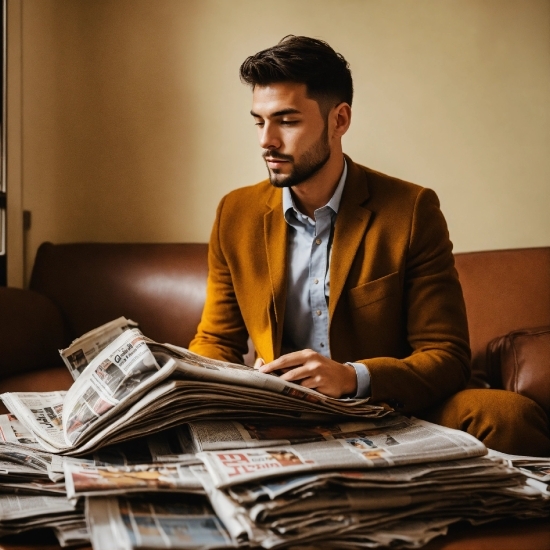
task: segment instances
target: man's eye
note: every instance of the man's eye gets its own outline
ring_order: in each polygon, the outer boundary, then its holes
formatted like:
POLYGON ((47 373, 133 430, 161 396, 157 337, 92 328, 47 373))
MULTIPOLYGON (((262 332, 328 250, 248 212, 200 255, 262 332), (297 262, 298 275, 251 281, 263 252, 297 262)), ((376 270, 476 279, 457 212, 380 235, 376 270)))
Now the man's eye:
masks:
POLYGON ((293 125, 298 123, 298 121, 294 120, 284 120, 280 122, 282 123, 280 124, 285 125, 293 125))
POLYGON ((259 122, 255 122, 256 127, 257 126, 261 126, 260 127, 264 125, 264 122, 262 121, 257 121, 259 122))

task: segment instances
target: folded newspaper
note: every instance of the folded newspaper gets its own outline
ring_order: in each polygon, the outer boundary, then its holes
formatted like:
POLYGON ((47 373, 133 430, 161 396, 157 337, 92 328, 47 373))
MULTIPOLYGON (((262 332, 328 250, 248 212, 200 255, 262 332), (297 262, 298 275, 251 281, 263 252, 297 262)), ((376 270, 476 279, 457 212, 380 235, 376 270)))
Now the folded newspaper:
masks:
POLYGON ((504 518, 533 518, 547 516, 550 499, 529 485, 518 471, 505 466, 500 459, 478 457, 467 459, 400 466, 388 469, 350 470, 334 468, 318 472, 301 473, 272 480, 260 478, 224 489, 216 488, 212 476, 201 467, 192 467, 204 487, 216 513, 234 540, 252 547, 279 548, 297 544, 314 544, 313 548, 385 548, 418 547, 446 530, 446 526, 464 519, 474 524, 504 518))
MULTIPOLYGON (((259 372, 250 367, 209 359, 169 344, 159 344, 147 338, 136 328, 128 328, 94 356, 78 376, 73 368, 76 380, 67 392, 5 393, 0 396, 9 410, 48 452, 77 456, 90 453, 104 446, 142 436, 186 422, 202 419, 221 419, 272 418, 321 421, 358 418, 362 419, 379 418, 391 412, 387 407, 371 405, 368 399, 335 399, 272 375, 259 372)), ((122 324, 113 322, 94 331, 93 342, 110 340, 109 332, 120 332, 122 324)), ((74 357, 80 341, 91 341, 86 335, 61 352, 62 356, 74 357)))
POLYGON ((393 467, 400 465, 430 462, 436 458, 441 461, 478 457, 487 454, 487 449, 481 442, 469 434, 417 419, 401 417, 400 422, 392 425, 333 434, 329 440, 270 447, 221 451, 203 451, 196 455, 204 463, 215 488, 226 488, 236 484, 285 475, 305 474, 330 468, 347 469, 365 469, 393 467))
POLYGON ((351 433, 361 434, 393 428, 398 426, 409 419, 397 414, 393 414, 382 418, 371 420, 356 420, 349 422, 328 423, 286 424, 269 419, 263 420, 203 420, 190 422, 185 426, 188 430, 188 444, 193 452, 253 448, 321 441, 327 441, 349 437, 351 433))

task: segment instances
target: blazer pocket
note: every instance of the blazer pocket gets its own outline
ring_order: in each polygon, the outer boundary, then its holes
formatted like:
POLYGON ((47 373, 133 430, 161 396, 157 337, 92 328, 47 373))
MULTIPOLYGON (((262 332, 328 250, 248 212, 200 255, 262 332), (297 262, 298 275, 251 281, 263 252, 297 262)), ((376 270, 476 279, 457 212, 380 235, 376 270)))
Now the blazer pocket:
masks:
POLYGON ((350 301, 352 308, 356 309, 392 296, 399 294, 399 272, 395 272, 388 275, 353 288, 349 292, 350 301))

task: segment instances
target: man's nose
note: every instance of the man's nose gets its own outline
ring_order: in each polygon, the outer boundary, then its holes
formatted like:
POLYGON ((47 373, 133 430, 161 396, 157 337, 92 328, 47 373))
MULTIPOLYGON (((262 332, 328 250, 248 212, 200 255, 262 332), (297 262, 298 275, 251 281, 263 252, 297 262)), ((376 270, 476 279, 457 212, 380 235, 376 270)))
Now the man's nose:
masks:
POLYGON ((265 124, 261 130, 259 136, 260 146, 264 149, 279 149, 281 145, 281 141, 276 130, 273 126, 269 124, 265 124))

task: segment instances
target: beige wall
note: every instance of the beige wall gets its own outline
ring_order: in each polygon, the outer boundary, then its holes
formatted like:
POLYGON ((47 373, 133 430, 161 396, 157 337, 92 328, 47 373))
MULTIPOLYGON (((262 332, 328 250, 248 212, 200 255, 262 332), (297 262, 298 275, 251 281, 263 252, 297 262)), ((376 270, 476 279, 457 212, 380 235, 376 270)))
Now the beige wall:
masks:
POLYGON ((456 251, 550 245, 550 2, 541 0, 280 0, 274 4, 249 0, 22 0, 22 205, 33 213, 33 225, 28 237, 28 266, 41 241, 207 241, 218 200, 229 190, 266 177, 250 114, 250 91, 238 81, 238 66, 247 55, 269 46, 288 33, 322 37, 347 57, 353 71, 356 92, 352 128, 345 139, 345 149, 353 159, 376 169, 435 189, 439 193, 456 251))

